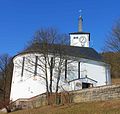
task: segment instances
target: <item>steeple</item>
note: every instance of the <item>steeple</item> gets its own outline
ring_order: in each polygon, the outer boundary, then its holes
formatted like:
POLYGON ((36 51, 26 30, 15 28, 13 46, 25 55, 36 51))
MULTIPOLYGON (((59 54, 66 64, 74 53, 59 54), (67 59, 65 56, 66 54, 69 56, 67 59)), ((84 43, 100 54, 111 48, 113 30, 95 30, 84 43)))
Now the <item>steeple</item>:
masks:
POLYGON ((78 21, 78 32, 82 32, 82 25, 83 21, 82 14, 82 10, 79 10, 80 14, 78 21))
POLYGON ((79 16, 78 25, 78 32, 82 32, 82 25, 83 19, 81 15, 79 16))
POLYGON ((83 32, 82 28, 83 20, 82 15, 81 14, 82 10, 79 10, 80 14, 78 21, 78 32, 76 32, 70 33, 70 44, 71 46, 84 47, 89 47, 90 37, 90 33, 86 32, 83 32))

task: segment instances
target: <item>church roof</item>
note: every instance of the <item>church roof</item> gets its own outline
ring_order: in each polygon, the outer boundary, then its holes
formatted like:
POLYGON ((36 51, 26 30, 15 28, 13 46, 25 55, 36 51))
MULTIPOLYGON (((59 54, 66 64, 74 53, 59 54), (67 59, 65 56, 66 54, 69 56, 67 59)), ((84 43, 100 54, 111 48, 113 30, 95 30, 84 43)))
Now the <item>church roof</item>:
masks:
MULTIPOLYGON (((52 45, 48 44, 46 49, 47 49, 49 53, 60 53, 60 52, 65 55, 70 56, 83 58, 99 61, 103 61, 101 55, 94 50, 93 48, 83 47, 70 46, 66 45, 62 45, 56 44, 52 45)), ((18 54, 19 56, 19 54, 34 53, 41 53, 46 50, 43 49, 43 45, 42 44, 40 45, 41 44, 37 45, 39 44, 36 44, 32 45, 26 49, 22 52, 18 54)))

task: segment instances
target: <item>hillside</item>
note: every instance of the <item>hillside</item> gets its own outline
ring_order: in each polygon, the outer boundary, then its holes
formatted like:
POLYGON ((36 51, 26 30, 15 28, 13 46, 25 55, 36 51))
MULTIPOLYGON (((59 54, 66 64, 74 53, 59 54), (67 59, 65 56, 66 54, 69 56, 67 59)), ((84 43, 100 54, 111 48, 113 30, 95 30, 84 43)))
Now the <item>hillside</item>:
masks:
POLYGON ((105 52, 107 53, 103 53, 101 54, 104 59, 104 61, 110 65, 111 69, 111 74, 112 78, 120 78, 120 53, 110 52, 105 52))
MULTIPOLYGON (((120 114, 120 99, 118 100, 114 100, 104 101, 94 102, 80 103, 76 104, 78 103, 73 103, 68 105, 54 106, 46 106, 33 109, 25 110, 16 111, 9 114, 120 114)), ((115 84, 120 84, 120 79, 112 79, 112 83, 115 84)), ((2 113, 0 113, 0 114, 4 114, 2 113)))
MULTIPOLYGON (((84 103, 74 104, 59 106, 47 106, 34 109, 33 109, 18 111, 10 113, 11 114, 120 114, 120 100, 109 100, 111 101, 91 102, 84 103)), ((2 114, 1 112, 0 114, 2 114)))

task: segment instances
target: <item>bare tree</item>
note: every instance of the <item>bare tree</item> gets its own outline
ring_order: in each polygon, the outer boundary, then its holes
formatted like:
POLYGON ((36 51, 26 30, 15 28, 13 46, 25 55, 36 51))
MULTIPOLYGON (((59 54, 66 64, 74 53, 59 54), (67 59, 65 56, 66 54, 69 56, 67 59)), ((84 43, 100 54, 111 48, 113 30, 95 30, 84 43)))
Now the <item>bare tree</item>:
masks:
POLYGON ((117 53, 113 52, 104 52, 106 53, 102 53, 102 55, 104 59, 105 62, 109 64, 110 64, 111 68, 111 74, 112 78, 120 78, 120 53, 116 52, 117 53))
MULTIPOLYGON (((32 40, 32 41, 28 43, 28 45, 24 51, 24 52, 28 52, 31 51, 35 53, 36 51, 40 53, 37 58, 37 65, 35 62, 32 58, 34 57, 30 55, 28 56, 30 57, 26 57, 26 61, 27 61, 29 65, 28 64, 26 68, 23 69, 34 74, 34 69, 31 69, 31 66, 33 66, 35 67, 35 65, 39 66, 36 68, 39 69, 44 73, 42 74, 38 72, 35 74, 45 80, 45 82, 47 97, 49 98, 49 94, 50 96, 53 92, 53 83, 54 81, 55 90, 56 94, 58 92, 59 84, 61 76, 61 75, 65 69, 65 62, 66 58, 65 51, 65 44, 67 44, 68 38, 68 36, 64 34, 58 34, 57 30, 52 28, 47 28, 49 29, 40 29, 40 30, 36 32, 35 36, 32 40), (56 75, 55 77, 57 79, 53 79, 53 76, 56 75), (54 71, 57 71, 57 73, 55 74, 54 75, 54 71)), ((18 64, 21 62, 18 62, 17 67, 21 67, 22 64, 18 64)), ((49 99, 47 100, 49 101, 49 99)), ((32 78, 32 75, 31 76, 32 78)))
POLYGON ((103 59, 104 57, 105 62, 109 63, 111 66, 111 72, 112 78, 115 78, 120 77, 119 73, 120 75, 120 19, 118 19, 113 26, 111 31, 108 35, 105 43, 104 50, 103 49, 104 53, 102 53, 103 59))
POLYGON ((119 52, 120 52, 120 18, 114 25, 112 28, 111 32, 109 33, 108 38, 106 41, 105 47, 106 51, 119 52))
POLYGON ((2 99, 2 103, 4 107, 8 110, 7 106, 9 102, 10 87, 11 82, 12 68, 13 68, 12 64, 11 59, 8 54, 4 54, 0 56, 0 72, 2 83, 2 85, 1 90, 3 95, 2 99))

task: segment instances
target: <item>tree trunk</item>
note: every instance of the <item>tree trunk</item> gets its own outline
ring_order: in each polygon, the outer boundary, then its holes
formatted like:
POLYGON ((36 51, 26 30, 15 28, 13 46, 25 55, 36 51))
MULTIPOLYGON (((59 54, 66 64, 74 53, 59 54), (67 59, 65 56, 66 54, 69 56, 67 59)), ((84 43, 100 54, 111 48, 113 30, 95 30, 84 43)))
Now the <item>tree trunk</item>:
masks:
POLYGON ((58 74, 56 86, 56 93, 58 93, 58 90, 60 78, 61 70, 59 68, 58 74))
POLYGON ((49 94, 48 81, 47 68, 47 61, 45 56, 45 70, 46 82, 46 92, 47 102, 48 100, 47 104, 49 105, 50 104, 49 101, 49 94))
POLYGON ((51 95, 52 93, 52 83, 53 71, 53 57, 51 58, 50 69, 50 86, 49 87, 51 95))

